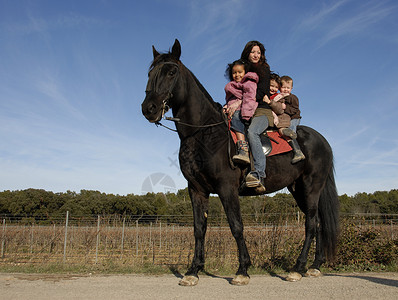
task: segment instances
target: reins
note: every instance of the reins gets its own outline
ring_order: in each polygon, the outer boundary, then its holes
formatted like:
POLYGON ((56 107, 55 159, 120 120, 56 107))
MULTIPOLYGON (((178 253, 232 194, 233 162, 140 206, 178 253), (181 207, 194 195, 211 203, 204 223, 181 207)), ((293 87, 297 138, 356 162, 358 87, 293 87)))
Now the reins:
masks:
MULTIPOLYGON (((197 125, 181 122, 180 118, 168 117, 164 117, 164 114, 168 111, 170 107, 168 102, 173 96, 172 92, 178 80, 179 74, 179 65, 174 62, 164 62, 154 67, 152 71, 156 73, 148 81, 146 89, 146 93, 153 91, 158 92, 156 86, 157 80, 162 69, 163 65, 171 65, 177 68, 177 72, 171 85, 170 85, 165 98, 162 102, 163 105, 162 110, 162 118, 168 121, 172 121, 178 124, 194 128, 207 128, 217 126, 223 124, 227 124, 227 133, 229 133, 229 123, 227 118, 225 114, 221 112, 222 118, 223 116, 223 121, 218 122, 209 124, 201 125, 197 125)), ((231 158, 231 136, 228 139, 228 154, 230 165, 232 169, 237 169, 233 162, 231 158)), ((178 131, 162 124, 158 121, 154 123, 157 126, 161 126, 169 130, 174 132, 178 132, 178 131)))
MULTIPOLYGON (((224 120, 220 122, 210 124, 202 125, 195 125, 182 122, 181 122, 179 118, 167 117, 163 118, 166 120, 175 122, 179 124, 191 127, 198 128, 207 128, 212 127, 223 124, 226 124, 227 126, 228 133, 230 133, 230 124, 225 114, 222 111, 222 115, 224 120)), ((231 141, 232 137, 228 137, 228 155, 230 166, 233 170, 237 168, 235 164, 233 162, 231 158, 231 141)), ((157 126, 161 126, 169 130, 174 132, 178 132, 178 131, 162 124, 159 121, 154 124, 157 126)))
MULTIPOLYGON (((165 117, 164 119, 168 121, 172 121, 181 125, 182 125, 195 128, 204 128, 213 127, 219 125, 228 123, 225 120, 215 123, 203 125, 196 125, 183 122, 181 122, 179 118, 169 117, 165 117)), ((161 126, 172 131, 177 132, 177 130, 173 129, 162 124, 159 121, 155 123, 157 126, 161 126)))

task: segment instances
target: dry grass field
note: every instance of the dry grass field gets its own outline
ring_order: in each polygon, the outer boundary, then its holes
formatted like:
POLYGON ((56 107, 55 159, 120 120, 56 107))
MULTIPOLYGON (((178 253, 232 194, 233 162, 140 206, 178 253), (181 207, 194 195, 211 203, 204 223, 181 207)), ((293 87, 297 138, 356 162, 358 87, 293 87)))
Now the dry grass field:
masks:
MULTIPOLYGON (((128 266, 137 268, 150 265, 158 266, 163 265, 186 268, 192 260, 194 246, 193 227, 188 225, 182 226, 168 223, 159 220, 152 223, 140 223, 136 221, 116 220, 109 217, 99 217, 96 221, 79 220, 79 222, 70 222, 68 226, 61 222, 50 225, 25 225, 3 221, 3 225, 1 233, 1 247, 0 266, 36 265, 45 264, 88 265, 99 265, 128 266)), ((304 236, 304 225, 303 218, 288 218, 282 216, 262 225, 245 224, 245 237, 254 268, 270 270, 277 268, 287 269, 293 265, 301 247, 304 236)), ((238 264, 237 257, 237 247, 228 227, 222 219, 218 225, 213 221, 208 227, 206 238, 206 267, 214 271, 223 270, 235 270, 238 264)), ((375 230, 378 241, 395 241, 398 236, 398 225, 372 220, 356 225, 360 230, 375 230)), ((342 227, 342 235, 346 227, 342 227)))

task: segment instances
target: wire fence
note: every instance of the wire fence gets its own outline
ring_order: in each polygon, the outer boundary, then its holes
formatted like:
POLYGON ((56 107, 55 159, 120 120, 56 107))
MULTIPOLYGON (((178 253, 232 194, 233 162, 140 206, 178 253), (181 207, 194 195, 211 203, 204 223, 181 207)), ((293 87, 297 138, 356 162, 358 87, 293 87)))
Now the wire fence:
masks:
MULTIPOLYGON (((193 221, 192 216, 123 216, 119 215, 73 216, 67 212, 65 216, 47 218, 43 216, 24 216, 2 215, 0 264, 49 263, 96 264, 113 261, 129 264, 180 265, 188 265, 192 259, 194 250, 193 221)), ((289 251, 294 255, 298 254, 299 246, 304 237, 304 216, 301 212, 281 214, 264 214, 245 216, 245 238, 254 264, 261 264, 266 258, 278 256, 289 251)), ((209 218, 206 239, 206 259, 221 265, 226 262, 238 265, 236 243, 231 234, 225 217, 218 218, 209 218)), ((377 229, 380 233, 380 239, 396 239, 398 235, 398 215, 364 214, 342 215, 343 220, 362 226, 377 229)))

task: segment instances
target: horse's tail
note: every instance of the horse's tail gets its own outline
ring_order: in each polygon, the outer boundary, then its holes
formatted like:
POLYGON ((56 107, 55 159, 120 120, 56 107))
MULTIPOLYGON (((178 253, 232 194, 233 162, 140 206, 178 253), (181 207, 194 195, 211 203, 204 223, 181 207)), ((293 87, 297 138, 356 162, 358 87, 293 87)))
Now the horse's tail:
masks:
POLYGON ((322 245, 321 245, 324 250, 325 254, 329 261, 333 261, 335 257, 337 245, 337 241, 340 229, 339 214, 340 206, 335 182, 333 161, 329 172, 325 186, 320 196, 319 205, 319 213, 321 226, 322 245))

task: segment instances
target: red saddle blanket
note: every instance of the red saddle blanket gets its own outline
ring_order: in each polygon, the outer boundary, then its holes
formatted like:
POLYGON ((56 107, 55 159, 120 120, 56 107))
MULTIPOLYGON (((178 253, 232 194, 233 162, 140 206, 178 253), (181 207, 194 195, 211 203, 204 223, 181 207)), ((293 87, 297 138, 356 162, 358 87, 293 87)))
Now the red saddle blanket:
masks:
POLYGON ((280 134, 278 131, 267 131, 267 134, 271 141, 272 146, 272 150, 270 154, 267 156, 271 156, 274 155, 291 151, 292 149, 286 139, 282 136, 280 134))
MULTIPOLYGON (((292 149, 291 147, 287 141, 283 136, 281 136, 277 130, 270 130, 272 131, 267 131, 267 134, 270 139, 272 147, 272 150, 268 156, 276 155, 279 154, 291 151, 292 149)), ((237 141, 235 133, 231 130, 231 133, 235 143, 237 141)))

